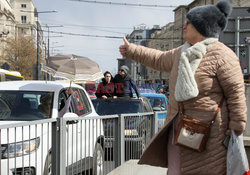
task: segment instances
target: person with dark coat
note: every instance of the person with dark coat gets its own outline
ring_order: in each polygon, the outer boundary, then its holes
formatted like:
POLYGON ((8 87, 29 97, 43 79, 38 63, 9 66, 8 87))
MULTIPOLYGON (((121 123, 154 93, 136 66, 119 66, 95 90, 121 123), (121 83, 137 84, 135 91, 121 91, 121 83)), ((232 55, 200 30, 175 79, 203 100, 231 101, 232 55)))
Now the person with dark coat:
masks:
POLYGON ((116 74, 114 78, 115 90, 114 98, 115 97, 133 97, 133 93, 132 88, 133 88, 138 98, 140 98, 140 94, 134 81, 133 81, 131 77, 128 73, 129 72, 129 68, 126 66, 124 65, 120 67, 119 74, 116 74))
POLYGON ((98 84, 97 90, 95 94, 97 98, 104 98, 102 99, 112 98, 114 95, 114 87, 113 78, 110 72, 108 71, 107 70, 104 74, 104 78, 101 80, 103 81, 98 84))

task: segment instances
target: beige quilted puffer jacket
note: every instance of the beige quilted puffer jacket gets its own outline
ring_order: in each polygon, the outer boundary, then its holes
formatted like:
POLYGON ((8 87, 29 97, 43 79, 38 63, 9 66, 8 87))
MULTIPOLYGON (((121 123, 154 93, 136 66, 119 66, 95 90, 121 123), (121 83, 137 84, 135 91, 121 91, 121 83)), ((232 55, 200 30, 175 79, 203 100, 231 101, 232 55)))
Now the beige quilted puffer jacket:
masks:
MULTIPOLYGON (((208 122, 211 121, 214 114, 223 95, 225 98, 221 111, 217 116, 215 122, 212 127, 209 139, 204 152, 200 153, 181 147, 181 170, 182 174, 199 175, 204 175, 208 174, 219 175, 225 174, 226 170, 226 150, 222 144, 223 140, 225 136, 225 132, 228 127, 234 130, 238 133, 242 133, 244 131, 246 123, 246 102, 244 90, 244 82, 239 60, 233 51, 217 40, 207 51, 207 52, 202 59, 195 73, 195 78, 199 91, 199 95, 191 100, 184 101, 185 114, 189 115, 204 122, 208 122)), ((170 72, 169 91, 170 95, 167 116, 165 122, 165 127, 154 137, 142 156, 139 162, 141 164, 147 164, 156 166, 167 167, 168 165, 167 154, 168 129, 173 119, 178 113, 178 104, 175 98, 175 88, 178 71, 179 60, 182 46, 172 50, 164 52, 156 50, 130 44, 127 53, 127 58, 135 60, 142 64, 163 72, 170 72)))

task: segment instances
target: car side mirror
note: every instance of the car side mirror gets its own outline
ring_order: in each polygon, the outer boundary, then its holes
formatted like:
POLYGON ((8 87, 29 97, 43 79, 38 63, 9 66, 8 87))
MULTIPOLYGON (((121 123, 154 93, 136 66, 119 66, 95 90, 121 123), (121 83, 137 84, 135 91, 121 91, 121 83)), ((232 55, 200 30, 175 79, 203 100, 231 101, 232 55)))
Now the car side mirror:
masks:
MULTIPOLYGON (((63 116, 63 118, 78 118, 78 115, 77 114, 68 112, 69 113, 65 113, 63 116)), ((79 122, 78 120, 69 120, 65 123, 68 124, 75 124, 79 122)))

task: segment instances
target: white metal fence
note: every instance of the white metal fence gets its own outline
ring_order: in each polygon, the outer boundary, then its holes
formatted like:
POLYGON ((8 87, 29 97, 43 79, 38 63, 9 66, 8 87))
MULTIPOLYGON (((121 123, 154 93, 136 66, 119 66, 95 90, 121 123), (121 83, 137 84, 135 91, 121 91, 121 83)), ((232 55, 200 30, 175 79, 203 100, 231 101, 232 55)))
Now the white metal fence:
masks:
POLYGON ((13 174, 20 175, 36 175, 51 174, 55 175, 92 174, 107 174, 115 168, 130 159, 139 159, 142 153, 153 136, 158 129, 157 117, 157 113, 142 113, 138 114, 129 114, 108 116, 86 117, 77 117, 75 118, 69 117, 22 122, 9 122, 8 124, 0 125, 0 140, 1 160, 0 169, 1 175, 13 174))

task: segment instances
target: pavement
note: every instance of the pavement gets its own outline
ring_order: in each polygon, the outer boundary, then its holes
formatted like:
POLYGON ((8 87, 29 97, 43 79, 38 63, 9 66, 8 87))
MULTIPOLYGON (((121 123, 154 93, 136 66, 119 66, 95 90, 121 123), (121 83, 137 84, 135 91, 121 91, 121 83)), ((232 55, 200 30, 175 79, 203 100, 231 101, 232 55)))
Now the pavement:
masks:
MULTIPOLYGON (((167 168, 155 167, 156 166, 143 165, 139 165, 136 163, 140 160, 130 160, 124 163, 120 166, 108 173, 108 175, 166 175, 167 173, 167 168)), ((248 137, 244 136, 244 142, 246 150, 248 156, 248 160, 250 160, 250 137, 248 137)))
POLYGON ((166 175, 167 173, 167 168, 155 167, 156 166, 143 165, 139 165, 136 163, 140 160, 130 160, 124 163, 120 166, 113 170, 107 175, 166 175))

